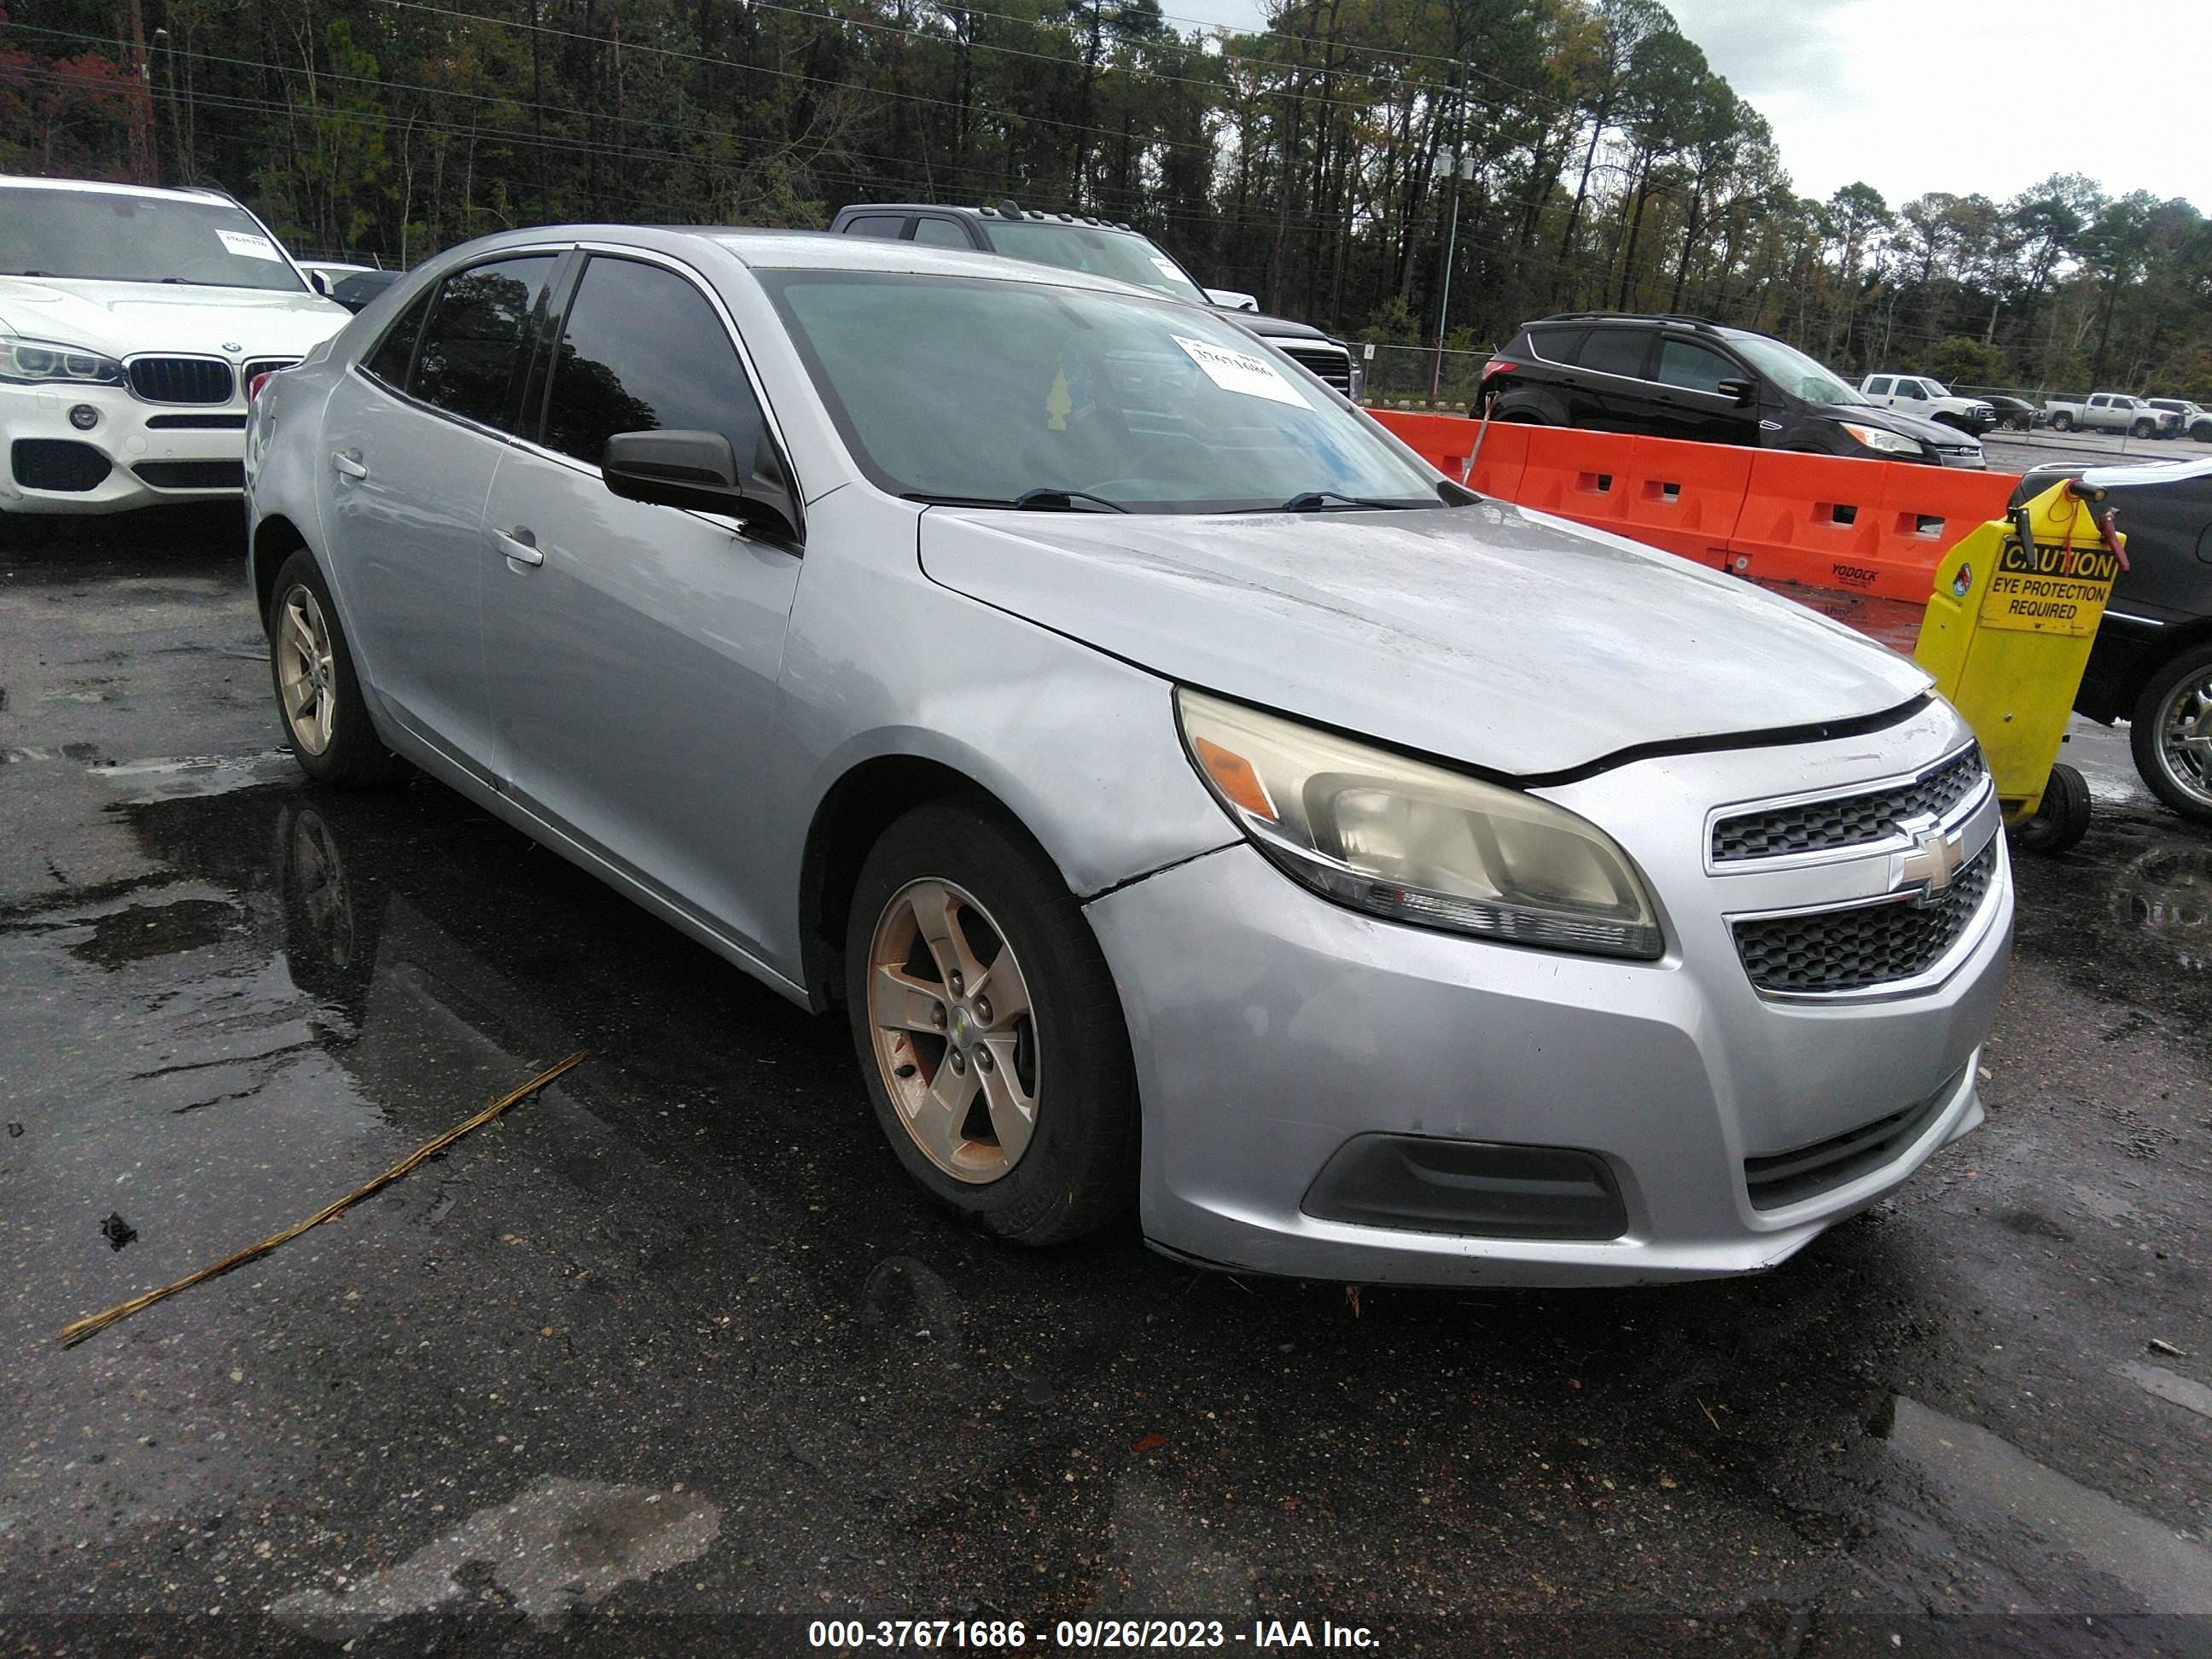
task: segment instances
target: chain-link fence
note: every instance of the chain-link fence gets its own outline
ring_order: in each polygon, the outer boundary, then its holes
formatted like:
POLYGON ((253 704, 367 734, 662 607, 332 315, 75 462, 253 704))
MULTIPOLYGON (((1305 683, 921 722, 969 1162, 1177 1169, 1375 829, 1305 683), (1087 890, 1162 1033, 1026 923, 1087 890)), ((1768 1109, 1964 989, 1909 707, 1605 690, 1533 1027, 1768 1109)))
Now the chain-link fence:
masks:
POLYGON ((1477 397, 1483 368, 1489 362, 1490 353, 1354 342, 1351 347, 1363 370, 1362 400, 1372 405, 1467 412, 1477 397))

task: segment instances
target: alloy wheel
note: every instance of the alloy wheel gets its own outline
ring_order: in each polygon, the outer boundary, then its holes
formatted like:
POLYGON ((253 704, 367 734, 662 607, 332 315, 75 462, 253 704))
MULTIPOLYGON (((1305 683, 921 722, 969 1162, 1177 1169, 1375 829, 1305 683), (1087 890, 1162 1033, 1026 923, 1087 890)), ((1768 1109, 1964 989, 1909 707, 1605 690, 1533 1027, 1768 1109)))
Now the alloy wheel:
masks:
POLYGON ((926 879, 908 883, 887 902, 874 929, 867 975, 867 1016, 882 1081, 904 1127, 929 1162, 956 1179, 979 1186, 1001 1179, 1014 1168, 1031 1144, 1037 1121, 1039 1054, 1030 991, 1020 964, 1004 933, 974 896, 949 881, 926 879))
POLYGON ((295 585, 282 599, 274 647, 283 709, 292 738, 306 753, 319 756, 328 749, 334 734, 337 695, 333 649, 328 624, 314 592, 304 585, 295 585))
POLYGON ((2158 757, 2169 779, 2184 794, 2204 806, 2212 809, 2212 672, 2203 672, 2180 681, 2171 689, 2157 713, 2158 757))

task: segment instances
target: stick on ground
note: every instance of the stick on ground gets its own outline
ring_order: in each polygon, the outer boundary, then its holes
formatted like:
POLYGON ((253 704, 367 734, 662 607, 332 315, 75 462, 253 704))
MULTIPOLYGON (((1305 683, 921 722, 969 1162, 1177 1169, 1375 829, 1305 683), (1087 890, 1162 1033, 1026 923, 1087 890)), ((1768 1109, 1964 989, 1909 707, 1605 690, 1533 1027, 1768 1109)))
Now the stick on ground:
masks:
POLYGON ((57 1335, 64 1346, 73 1345, 178 1292, 218 1276, 273 1250, 337 1215, 399 1179, 471 1132, 496 1118, 512 1106, 538 1091, 584 1060, 585 1051, 578 1051, 543 1072, 507 1095, 422 1146, 386 1171, 306 1219, 171 1284, 64 1327, 57 1335))

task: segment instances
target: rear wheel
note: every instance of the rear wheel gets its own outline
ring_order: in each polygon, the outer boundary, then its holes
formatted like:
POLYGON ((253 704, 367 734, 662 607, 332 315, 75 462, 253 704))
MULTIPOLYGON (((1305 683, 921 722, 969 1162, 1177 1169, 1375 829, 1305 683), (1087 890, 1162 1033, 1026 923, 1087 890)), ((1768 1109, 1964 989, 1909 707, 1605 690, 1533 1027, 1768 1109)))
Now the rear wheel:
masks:
POLYGON ((2137 421, 2130 427, 2130 436, 2138 439, 2145 439, 2154 436, 2157 429, 2155 422, 2148 421, 2137 421))
POLYGON ((406 764, 386 749, 373 726, 360 690, 350 652, 324 576, 308 550, 301 548, 279 569, 266 622, 275 691, 289 744, 302 769, 319 781, 356 787, 389 781, 405 775, 406 764))
POLYGON ((2081 842, 2089 828, 2092 813, 2092 798, 2086 781, 2079 771, 2064 763, 2054 763, 2036 813, 2020 825, 2015 834, 2021 845, 2028 851, 2051 854, 2065 851, 2081 842))
POLYGON ((927 803, 892 824, 867 857, 856 885, 847 934, 845 989, 854 1045, 882 1129, 908 1174, 942 1202, 1003 1239, 1035 1247, 1092 1232, 1127 1206, 1134 1194, 1139 1123, 1133 1066, 1114 981, 1081 911, 1049 862, 1021 830, 983 801, 955 799, 927 803))
POLYGON ((2137 769, 2152 791, 2173 811, 2199 822, 2212 823, 2212 645, 2183 653, 2157 672, 2138 696, 2130 716, 2130 745, 2137 769))

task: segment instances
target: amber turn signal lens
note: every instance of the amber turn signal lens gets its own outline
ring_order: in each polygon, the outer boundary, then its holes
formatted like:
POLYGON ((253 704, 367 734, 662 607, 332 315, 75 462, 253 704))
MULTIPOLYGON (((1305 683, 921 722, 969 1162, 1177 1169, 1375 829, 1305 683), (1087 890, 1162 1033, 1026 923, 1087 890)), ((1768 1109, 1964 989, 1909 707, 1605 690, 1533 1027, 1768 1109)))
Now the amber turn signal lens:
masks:
POLYGON ((1270 822, 1277 820, 1277 810, 1252 765, 1245 758, 1203 738, 1193 738, 1194 748, 1206 773, 1224 798, 1244 811, 1270 822))

